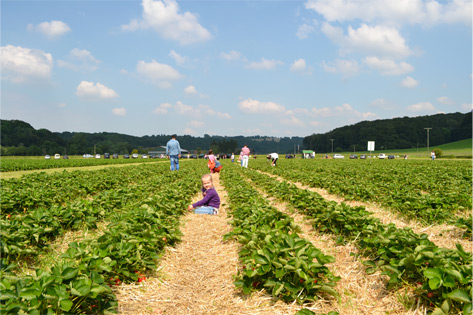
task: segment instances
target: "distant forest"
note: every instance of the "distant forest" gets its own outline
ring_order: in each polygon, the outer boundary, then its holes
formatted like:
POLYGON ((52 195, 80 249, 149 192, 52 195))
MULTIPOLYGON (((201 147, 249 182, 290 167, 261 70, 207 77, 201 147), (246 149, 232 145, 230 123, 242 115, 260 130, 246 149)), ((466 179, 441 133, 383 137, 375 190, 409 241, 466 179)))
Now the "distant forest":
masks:
MULTIPOLYGON (((205 135, 201 137, 195 137, 188 135, 177 136, 182 149, 188 149, 190 153, 206 153, 210 148, 219 153, 239 153, 241 147, 246 143, 255 154, 264 154, 275 152, 282 154, 292 153, 305 149, 310 149, 320 153, 328 153, 332 151, 332 142, 334 152, 351 151, 366 151, 368 141, 376 141, 376 150, 399 149, 425 147, 427 143, 427 131, 423 128, 429 128, 429 145, 433 146, 455 141, 472 138, 472 112, 464 113, 441 114, 411 118, 407 117, 372 121, 364 121, 356 124, 335 129, 323 134, 315 134, 305 137, 283 137, 251 136, 253 137, 237 136, 230 137, 205 135)), ((58 154, 81 155, 87 153, 112 153, 123 154, 132 152, 145 153, 156 150, 162 150, 161 146, 165 146, 171 135, 165 134, 139 137, 116 133, 52 132, 46 129, 35 129, 28 123, 18 120, 0 120, 1 126, 1 140, 0 153, 3 157, 7 155, 24 156, 36 156, 48 154, 58 154)))
POLYGON ((304 138, 303 142, 304 148, 314 150, 321 153, 332 152, 332 141, 333 143, 333 152, 340 152, 367 151, 367 141, 375 141, 375 150, 402 149, 421 147, 427 147, 427 130, 424 128, 431 128, 429 131, 429 145, 434 146, 466 139, 472 138, 472 111, 465 113, 438 114, 429 116, 422 116, 410 118, 406 117, 372 121, 365 121, 355 124, 338 128, 324 134, 314 134, 304 138))
MULTIPOLYGON (((133 152, 144 153, 151 151, 162 151, 161 146, 165 146, 170 139, 171 135, 158 135, 137 137, 123 134, 102 132, 98 133, 68 132, 52 132, 46 129, 35 129, 28 123, 18 120, 0 120, 1 126, 1 155, 32 156, 58 154, 79 155, 97 153, 101 154, 106 153, 128 154, 133 152)), ((285 153, 292 153, 298 149, 302 150, 303 137, 275 137, 257 136, 249 137, 239 136, 229 137, 204 135, 204 137, 195 137, 188 135, 177 136, 178 140, 182 149, 186 149, 191 153, 205 153, 211 148, 217 153, 239 153, 242 146, 246 144, 255 154, 262 154, 274 152, 285 153)))

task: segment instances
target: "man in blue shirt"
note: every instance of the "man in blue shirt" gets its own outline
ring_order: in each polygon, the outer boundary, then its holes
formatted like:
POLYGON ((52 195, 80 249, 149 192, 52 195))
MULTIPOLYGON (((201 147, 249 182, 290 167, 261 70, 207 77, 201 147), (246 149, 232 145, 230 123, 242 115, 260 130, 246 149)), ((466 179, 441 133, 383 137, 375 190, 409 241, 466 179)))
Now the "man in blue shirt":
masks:
POLYGON ((166 149, 166 155, 169 156, 171 164, 171 171, 178 170, 179 170, 179 159, 181 156, 181 150, 179 142, 176 139, 176 135, 172 135, 170 140, 167 142, 166 149))

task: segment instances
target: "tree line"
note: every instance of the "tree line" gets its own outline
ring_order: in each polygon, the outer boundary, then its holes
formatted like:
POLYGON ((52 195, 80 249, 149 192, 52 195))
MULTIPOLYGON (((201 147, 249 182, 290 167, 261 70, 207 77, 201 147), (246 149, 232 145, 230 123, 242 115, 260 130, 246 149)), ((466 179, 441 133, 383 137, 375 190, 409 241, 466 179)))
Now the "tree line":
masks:
MULTIPOLYGON (((101 154, 106 153, 128 154, 132 152, 145 153, 149 151, 160 151, 165 150, 160 146, 165 146, 171 135, 164 134, 138 137, 124 134, 103 132, 99 133, 69 132, 52 132, 46 129, 36 129, 26 122, 18 120, 0 120, 1 126, 1 142, 0 153, 3 157, 8 155, 23 156, 35 156, 57 154, 80 155, 97 153, 101 154)), ((202 137, 196 137, 188 135, 178 136, 181 148, 188 150, 192 154, 206 153, 211 148, 216 153, 239 154, 241 147, 246 144, 255 154, 265 154, 273 152, 286 153, 293 153, 295 148, 302 148, 303 137, 277 137, 255 136, 250 137, 242 136, 227 137, 223 136, 211 136, 206 134, 202 137)))
POLYGON ((304 148, 314 150, 321 153, 340 152, 344 152, 367 151, 367 145, 368 141, 375 141, 376 150, 405 149, 427 146, 427 132, 429 135, 429 145, 434 146, 466 139, 472 138, 472 111, 465 113, 461 113, 439 114, 427 116, 411 117, 407 117, 370 121, 365 121, 352 125, 342 127, 323 134, 313 134, 304 138, 303 142, 304 148), (424 128, 431 128, 428 131, 424 128))

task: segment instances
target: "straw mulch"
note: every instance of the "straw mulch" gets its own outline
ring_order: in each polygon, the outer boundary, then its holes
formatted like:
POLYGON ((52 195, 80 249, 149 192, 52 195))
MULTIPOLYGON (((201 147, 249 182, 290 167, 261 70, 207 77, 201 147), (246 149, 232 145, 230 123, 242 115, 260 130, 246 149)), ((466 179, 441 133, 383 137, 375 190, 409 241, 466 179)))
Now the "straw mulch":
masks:
MULTIPOLYGON (((233 241, 223 242, 223 236, 231 230, 227 215, 227 200, 226 193, 219 182, 219 177, 217 173, 214 177, 214 184, 221 198, 222 205, 219 214, 214 216, 189 213, 183 218, 180 228, 183 234, 181 242, 174 248, 169 248, 160 261, 158 270, 154 273, 147 275, 147 281, 139 284, 122 285, 115 289, 118 298, 120 314, 174 314, 178 315, 191 314, 226 314, 259 315, 294 314, 301 306, 288 304, 275 300, 269 295, 263 292, 258 292, 248 297, 235 288, 233 275, 237 274, 239 245, 233 241)), ((196 201, 202 196, 196 196, 196 201)))
POLYGON ((317 310, 316 313, 324 313, 335 310, 341 314, 359 314, 374 315, 378 314, 407 315, 424 314, 424 308, 415 306, 408 310, 399 302, 398 295, 403 295, 412 299, 412 293, 407 289, 397 292, 390 292, 386 290, 388 278, 387 276, 382 276, 379 272, 369 275, 366 274, 361 258, 357 258, 358 249, 352 244, 340 246, 336 245, 333 235, 321 234, 314 230, 310 221, 302 215, 295 212, 293 208, 284 202, 280 202, 260 191, 278 210, 291 216, 296 224, 302 229, 300 236, 311 242, 316 248, 320 249, 324 253, 335 257, 335 262, 327 265, 333 273, 341 278, 335 289, 339 292, 340 298, 337 300, 332 299, 331 305, 321 305, 317 302, 314 306, 317 310))
MULTIPOLYGON (((372 215, 380 220, 384 224, 394 223, 399 228, 411 228, 416 234, 427 234, 430 240, 440 247, 444 248, 455 249, 457 243, 462 245, 465 251, 473 252, 473 242, 469 239, 462 238, 462 230, 454 226, 446 224, 441 224, 431 225, 427 227, 424 226, 414 220, 407 221, 406 219, 391 211, 384 209, 375 203, 347 200, 342 197, 328 193, 325 189, 310 187, 300 183, 290 182, 299 188, 304 189, 318 193, 325 199, 339 203, 343 202, 351 206, 364 206, 366 210, 372 212, 372 215)), ((279 180, 279 181, 289 182, 288 181, 280 177, 268 173, 260 172, 279 180)))

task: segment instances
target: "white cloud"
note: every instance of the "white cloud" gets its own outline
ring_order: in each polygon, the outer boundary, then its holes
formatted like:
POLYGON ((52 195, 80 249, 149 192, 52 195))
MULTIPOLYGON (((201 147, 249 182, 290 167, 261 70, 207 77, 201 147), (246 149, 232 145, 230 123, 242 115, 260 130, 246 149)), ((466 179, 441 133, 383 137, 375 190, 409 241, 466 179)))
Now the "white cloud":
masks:
POLYGON ((182 78, 183 76, 176 70, 170 66, 166 64, 157 63, 154 59, 151 63, 147 63, 143 61, 139 61, 137 65, 137 73, 150 80, 157 85, 162 88, 169 88, 171 85, 170 81, 174 81, 182 78))
POLYGON ((314 107, 310 110, 315 117, 348 117, 352 119, 355 118, 368 119, 372 119, 377 118, 377 114, 370 112, 365 112, 363 113, 356 110, 348 103, 345 103, 340 106, 332 107, 326 107, 318 109, 319 108, 314 107))
POLYGON ((184 93, 188 95, 197 95, 198 93, 196 89, 193 85, 191 85, 187 86, 184 90, 184 93))
POLYGON ((280 121, 281 123, 285 125, 302 127, 305 126, 305 123, 296 117, 294 116, 287 116, 289 117, 282 118, 280 121))
POLYGON ((274 69, 276 66, 284 64, 282 63, 284 62, 277 60, 269 60, 264 58, 260 58, 262 59, 258 62, 251 62, 245 66, 245 68, 259 70, 267 70, 274 69))
POLYGON ((189 122, 189 124, 190 126, 198 128, 204 126, 205 124, 204 122, 200 121, 193 120, 189 122))
POLYGON ((58 106, 60 108, 64 108, 68 105, 67 104, 63 102, 64 103, 59 103, 58 106))
POLYGON ((61 21, 58 21, 54 20, 50 22, 43 22, 35 26, 31 24, 28 25, 28 30, 33 30, 38 31, 43 34, 50 39, 54 39, 59 37, 65 34, 70 31, 71 31, 70 27, 65 23, 61 21))
POLYGON ((376 109, 391 110, 396 109, 396 106, 383 98, 377 98, 370 103, 370 106, 376 108, 376 109))
POLYGON ((417 86, 418 85, 418 81, 409 76, 405 78, 401 81, 401 86, 408 88, 413 88, 417 86))
POLYGON ((18 46, 7 45, 0 47, 2 77, 10 80, 15 83, 19 83, 27 81, 31 79, 47 79, 50 77, 53 66, 53 59, 52 55, 41 50, 25 48, 18 46))
POLYGON ((281 113, 285 111, 284 106, 273 102, 261 102, 257 100, 247 99, 242 101, 237 105, 242 112, 252 114, 272 114, 281 113))
POLYGON ((224 119, 226 120, 231 119, 231 115, 227 113, 218 112, 212 109, 210 106, 206 105, 199 105, 198 109, 199 109, 200 112, 206 115, 215 116, 216 116, 219 118, 224 119))
POLYGON ((436 110, 434 106, 429 102, 422 102, 420 103, 419 103, 408 106, 408 110, 412 112, 435 112, 436 110))
POLYGON ((455 102, 449 98, 444 96, 445 97, 441 97, 437 98, 437 101, 443 104, 447 105, 451 105, 455 104, 455 102))
POLYGON ((188 62, 188 57, 182 56, 174 51, 175 50, 171 50, 169 54, 169 56, 175 60, 176 64, 179 64, 177 65, 182 66, 188 62))
POLYGON ((426 1, 418 0, 401 0, 397 1, 387 0, 379 0, 375 1, 369 0, 308 0, 306 4, 306 8, 311 9, 324 16, 327 21, 334 22, 336 21, 341 22, 361 20, 365 22, 375 22, 392 25, 415 24, 431 25, 437 23, 460 23, 471 24, 471 18, 472 6, 470 0, 453 0, 441 1, 430 0, 426 1))
POLYGON ((107 87, 99 83, 94 84, 94 82, 83 81, 76 87, 76 95, 83 98, 100 99, 111 99, 116 98, 119 96, 114 90, 107 87))
POLYGON ((342 60, 338 59, 333 63, 326 64, 324 61, 322 65, 325 71, 331 73, 340 73, 345 78, 352 77, 358 74, 360 70, 360 68, 358 62, 353 60, 342 60))
POLYGON ((350 26, 348 26, 348 34, 344 35, 343 31, 340 27, 335 27, 325 22, 322 26, 322 31, 331 41, 340 46, 340 53, 344 55, 352 53, 363 53, 369 55, 379 56, 391 58, 404 58, 412 54, 410 50, 406 45, 404 38, 400 34, 397 29, 391 27, 381 26, 370 26, 363 23, 358 29, 354 29, 350 26))
POLYGON ((220 55, 221 58, 227 60, 231 61, 232 60, 245 60, 240 52, 238 52, 233 50, 227 53, 223 52, 220 55))
POLYGON ((178 41, 180 44, 185 45, 203 42, 210 40, 212 36, 209 31, 199 24, 197 17, 193 13, 187 12, 181 13, 178 3, 173 0, 156 1, 152 0, 142 0, 143 11, 141 20, 133 20, 127 25, 122 25, 122 30, 126 30, 131 31, 139 29, 146 29, 150 28, 156 31, 162 37, 166 39, 178 41))
POLYGON ((313 25, 306 24, 302 24, 298 29, 296 33, 296 36, 300 39, 304 39, 308 38, 311 33, 314 32, 315 28, 313 25))
POLYGON ((112 109, 112 113, 117 116, 126 116, 126 109, 122 107, 120 108, 116 108, 112 109))
POLYGON ((60 67, 62 67, 76 71, 95 71, 100 63, 100 61, 95 58, 88 50, 81 50, 77 48, 73 48, 70 52, 66 59, 68 60, 58 60, 57 64, 60 67))
POLYGON ((364 63, 369 67, 378 71, 384 75, 402 75, 413 71, 415 67, 405 62, 396 63, 395 61, 388 59, 379 59, 381 58, 371 56, 364 59, 364 63))
POLYGON ((168 113, 170 108, 174 107, 171 104, 167 103, 163 103, 161 104, 153 110, 153 113, 159 115, 164 115, 168 113))
POLYGON ((306 61, 304 59, 300 58, 300 59, 295 60, 291 66, 290 70, 293 72, 303 73, 306 74, 310 74, 311 72, 312 71, 308 70, 307 69, 306 61))

